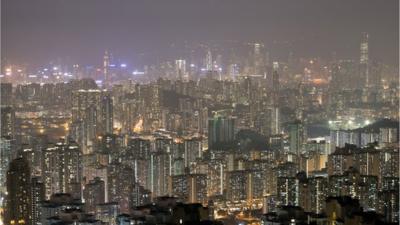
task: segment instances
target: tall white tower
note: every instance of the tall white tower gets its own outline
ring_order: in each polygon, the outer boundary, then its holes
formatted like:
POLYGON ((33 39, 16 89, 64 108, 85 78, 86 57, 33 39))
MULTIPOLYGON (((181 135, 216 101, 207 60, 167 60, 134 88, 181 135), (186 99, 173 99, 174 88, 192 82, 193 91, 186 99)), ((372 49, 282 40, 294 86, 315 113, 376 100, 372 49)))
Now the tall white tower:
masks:
POLYGON ((368 47, 368 37, 369 39, 368 33, 363 33, 362 36, 360 47, 360 76, 363 80, 364 78, 365 84, 364 82, 365 87, 370 87, 371 83, 370 85, 369 68, 369 60, 368 47))
POLYGON ((213 63, 212 54, 210 49, 208 49, 206 56, 206 70, 208 71, 212 71, 213 69, 213 63))
POLYGON ((109 81, 109 73, 108 69, 109 69, 110 60, 109 56, 108 51, 105 51, 105 53, 103 59, 103 68, 104 82, 104 86, 107 86, 109 81))
POLYGON ((181 80, 184 78, 188 78, 186 76, 186 61, 182 59, 177 59, 179 60, 175 60, 175 67, 177 78, 181 80))

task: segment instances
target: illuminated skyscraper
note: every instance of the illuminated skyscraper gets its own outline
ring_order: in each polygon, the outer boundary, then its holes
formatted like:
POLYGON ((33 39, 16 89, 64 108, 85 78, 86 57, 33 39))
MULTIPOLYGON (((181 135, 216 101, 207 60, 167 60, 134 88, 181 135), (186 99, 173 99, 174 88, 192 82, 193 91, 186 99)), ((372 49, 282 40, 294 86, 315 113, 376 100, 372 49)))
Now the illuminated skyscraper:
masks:
POLYGON ((85 89, 81 89, 72 93, 72 120, 75 121, 85 119, 86 110, 91 106, 95 106, 98 110, 96 111, 100 111, 100 104, 102 93, 100 90, 95 89, 83 90, 85 89))
POLYGON ((106 50, 103 58, 103 68, 104 82, 104 86, 107 87, 109 80, 109 68, 110 62, 109 55, 107 51, 106 50))
POLYGON ((311 206, 311 211, 315 212, 316 213, 322 213, 322 212, 325 207, 325 201, 327 196, 328 196, 327 192, 328 186, 328 179, 325 177, 321 176, 317 176, 308 179, 309 187, 309 195, 311 206))
POLYGON ((10 137, 0 137, 0 207, 3 207, 6 194, 6 177, 9 165, 12 158, 12 150, 11 141, 10 137))
POLYGON ((369 70, 371 77, 370 75, 369 82, 370 86, 377 88, 381 87, 382 83, 382 76, 383 64, 376 61, 372 61, 371 59, 370 66, 370 70, 369 70))
POLYGON ((214 70, 213 65, 213 61, 212 54, 210 49, 208 49, 205 60, 206 70, 208 71, 212 71, 214 70))
POLYGON ((171 173, 172 173, 171 166, 172 162, 171 159, 170 154, 161 152, 156 152, 150 155, 150 167, 148 171, 149 173, 147 177, 149 178, 149 190, 152 192, 153 196, 162 196, 167 194, 168 192, 168 185, 171 173))
POLYGON ((171 194, 176 197, 185 202, 188 202, 189 188, 189 183, 188 176, 185 174, 181 174, 183 175, 175 175, 171 177, 171 194))
POLYGON ((43 149, 42 152, 42 171, 43 181, 45 185, 45 199, 49 199, 52 194, 61 192, 58 186, 59 182, 58 169, 57 164, 58 166, 58 155, 57 148, 53 145, 48 145, 47 148, 43 149))
POLYGON ((231 201, 236 201, 247 200, 248 196, 249 180, 249 172, 244 170, 237 170, 233 171, 227 172, 227 179, 226 177, 227 185, 227 199, 231 201))
POLYGON ((81 156, 81 152, 79 147, 76 143, 72 142, 73 143, 57 143, 56 145, 58 153, 58 163, 57 167, 59 168, 59 188, 62 193, 72 193, 74 183, 80 183, 82 178, 81 156))
POLYGON ((272 102, 273 106, 271 112, 271 128, 272 134, 279 134, 281 129, 280 126, 280 107, 279 102, 280 94, 280 90, 279 75, 277 71, 279 69, 279 65, 278 62, 274 62, 273 64, 272 85, 272 97, 273 95, 272 102))
POLYGON ((280 90, 279 75, 277 71, 279 69, 279 65, 278 62, 274 62, 273 65, 272 83, 273 101, 274 106, 277 107, 279 106, 279 94, 280 90))
POLYGON ((92 153, 93 142, 98 136, 113 132, 113 100, 109 92, 96 89, 90 89, 86 90, 80 89, 80 90, 72 92, 72 115, 73 127, 71 130, 71 134, 74 138, 81 146, 84 154, 92 153))
POLYGON ((1 107, 0 112, 1 116, 1 120, 0 124, 1 130, 0 132, 1 136, 13 136, 15 133, 15 112, 13 108, 11 107, 1 107))
POLYGON ((334 175, 329 177, 329 191, 331 196, 350 196, 360 200, 360 204, 366 209, 373 210, 377 210, 378 184, 378 177, 369 175, 361 175, 356 169, 351 167, 341 175, 334 175))
POLYGON ((7 173, 7 190, 8 194, 6 198, 5 224, 10 225, 18 224, 19 225, 31 225, 31 203, 32 201, 30 193, 31 189, 31 181, 30 170, 28 162, 23 158, 17 158, 11 162, 9 169, 7 173))
POLYGON ((31 203, 31 215, 32 225, 40 223, 41 215, 40 210, 40 206, 41 202, 45 200, 45 190, 44 183, 41 182, 38 177, 33 177, 31 181, 31 191, 30 193, 32 202, 31 203))
POLYGON ((185 174, 183 175, 177 175, 171 177, 171 191, 173 195, 177 197, 181 200, 188 203, 200 203, 205 204, 207 201, 207 175, 203 174, 185 174))
POLYGON ((264 188, 264 184, 263 184, 265 175, 263 171, 261 170, 254 169, 250 171, 249 170, 248 179, 248 195, 248 199, 261 199, 263 196, 264 188))
POLYGON ((45 195, 48 200, 52 194, 59 193, 68 193, 81 194, 79 193, 74 193, 76 184, 80 184, 82 179, 81 152, 79 146, 74 142, 67 143, 63 141, 61 141, 54 145, 50 145, 42 151, 42 166, 43 182, 45 186, 45 195))
POLYGON ((290 151, 295 154, 299 156, 300 156, 302 150, 304 139, 304 128, 301 122, 300 121, 296 121, 294 122, 289 124, 289 137, 290 151))
POLYGON ((110 164, 107 173, 108 186, 107 189, 108 198, 109 202, 119 202, 119 207, 122 213, 128 213, 130 208, 133 204, 132 200, 133 194, 133 188, 135 183, 134 180, 134 171, 130 167, 124 166, 120 164, 110 164))
POLYGON ((277 190, 278 198, 280 205, 293 205, 291 206, 297 205, 297 198, 298 180, 294 177, 278 177, 277 180, 277 190))
POLYGON ((362 36, 360 47, 360 77, 364 82, 365 87, 370 87, 369 67, 369 56, 368 51, 369 53, 368 38, 369 38, 368 33, 363 33, 362 36))
POLYGON ((197 139, 193 138, 194 139, 190 139, 184 140, 184 146, 185 150, 184 155, 184 159, 185 167, 188 167, 196 162, 197 159, 201 159, 202 155, 202 143, 201 139, 197 139))
POLYGON ((189 183, 190 181, 189 190, 190 190, 189 195, 189 202, 192 203, 200 203, 205 204, 207 201, 207 175, 203 174, 190 174, 189 177, 189 183))
POLYGON ((252 64, 253 69, 253 73, 257 75, 263 74, 264 64, 264 54, 262 54, 262 50, 264 49, 264 45, 261 43, 253 43, 253 50, 252 54, 253 66, 252 64))
POLYGON ((135 137, 133 137, 128 140, 128 148, 129 154, 132 154, 133 158, 138 159, 144 159, 146 160, 150 158, 150 154, 151 144, 149 140, 135 137))
POLYGON ((186 71, 186 61, 182 59, 177 59, 179 60, 175 60, 175 67, 177 78, 177 79, 181 80, 187 76, 186 71))
POLYGON ((111 96, 106 94, 106 95, 103 96, 101 102, 101 121, 103 122, 99 123, 102 125, 101 133, 104 134, 109 134, 113 133, 113 100, 111 96))
POLYGON ((271 134, 274 135, 280 134, 281 129, 280 120, 280 108, 278 107, 272 107, 270 108, 269 109, 270 116, 271 128, 271 134))

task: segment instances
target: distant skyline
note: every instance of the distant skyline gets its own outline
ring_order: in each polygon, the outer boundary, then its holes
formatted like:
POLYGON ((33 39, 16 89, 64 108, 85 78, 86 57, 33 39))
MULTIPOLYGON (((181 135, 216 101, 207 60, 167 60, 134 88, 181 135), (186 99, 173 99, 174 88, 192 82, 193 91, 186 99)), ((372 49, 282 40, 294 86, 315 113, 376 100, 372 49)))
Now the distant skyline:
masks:
POLYGON ((339 58, 359 58, 359 44, 362 32, 368 32, 370 36, 370 58, 394 65, 398 65, 399 35, 399 0, 356 0, 322 1, 303 0, 295 2, 286 0, 254 0, 248 1, 208 0, 196 1, 172 0, 166 1, 144 0, 137 1, 119 0, 114 1, 98 0, 71 0, 67 1, 57 0, 37 0, 33 1, 13 0, 3 0, 1 8, 2 59, 14 63, 27 63, 34 66, 46 64, 50 61, 60 59, 76 63, 100 65, 103 53, 107 49, 119 58, 134 61, 138 54, 152 52, 166 58, 175 56, 167 50, 171 44, 196 41, 206 42, 211 40, 263 41, 273 57, 285 57, 290 50, 297 56, 328 58, 335 51, 339 58), (275 41, 292 43, 287 45, 276 45, 275 41))

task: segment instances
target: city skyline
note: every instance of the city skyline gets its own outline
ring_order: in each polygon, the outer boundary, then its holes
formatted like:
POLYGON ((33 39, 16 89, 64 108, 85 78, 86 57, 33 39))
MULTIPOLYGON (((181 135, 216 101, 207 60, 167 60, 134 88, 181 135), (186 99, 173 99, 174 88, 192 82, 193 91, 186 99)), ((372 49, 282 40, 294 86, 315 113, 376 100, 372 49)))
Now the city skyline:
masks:
POLYGON ((0 131, 0 225, 332 225, 394 225, 400 222, 400 137, 399 41, 399 2, 368 0, 333 1, 241 0, 170 1, 40 0, 35 1, 3 0, 1 6, 0 131))
POLYGON ((100 57, 106 49, 135 66, 147 65, 159 60, 167 60, 173 57, 181 57, 185 43, 206 43, 213 40, 221 42, 232 40, 240 43, 253 42, 263 42, 276 60, 286 59, 291 51, 296 57, 312 57, 321 56, 326 59, 330 59, 333 52, 342 58, 358 58, 356 44, 360 40, 359 34, 367 31, 370 35, 371 49, 374 59, 394 65, 398 64, 398 24, 397 11, 399 6, 397 1, 388 1, 383 4, 378 1, 304 1, 300 4, 292 4, 288 1, 257 1, 251 2, 239 1, 229 4, 225 1, 210 1, 199 2, 177 1, 165 3, 146 1, 119 1, 113 4, 106 1, 86 2, 38 1, 31 3, 19 1, 2 1, 2 59, 15 64, 29 64, 35 67, 60 59, 71 64, 98 65, 100 57), (29 36, 29 42, 23 41, 29 36))

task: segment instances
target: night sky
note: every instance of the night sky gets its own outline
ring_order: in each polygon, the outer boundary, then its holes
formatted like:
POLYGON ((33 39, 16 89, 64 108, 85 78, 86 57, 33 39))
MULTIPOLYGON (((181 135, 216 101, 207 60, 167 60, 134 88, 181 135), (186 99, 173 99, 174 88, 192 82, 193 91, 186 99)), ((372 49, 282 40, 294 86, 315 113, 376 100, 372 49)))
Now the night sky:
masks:
POLYGON ((66 59, 74 62, 88 64, 100 64, 104 50, 108 49, 115 55, 128 60, 143 52, 156 52, 162 55, 171 44, 186 41, 232 40, 265 42, 272 55, 285 56, 289 48, 297 56, 317 56, 328 57, 334 50, 340 58, 357 58, 361 32, 365 31, 370 34, 371 57, 396 66, 398 62, 399 9, 398 0, 289 0, 139 0, 36 0, 32 1, 20 0, 2 0, 1 15, 2 59, 14 63, 44 64, 57 58, 66 59), (275 43, 290 43, 284 48, 275 43))

